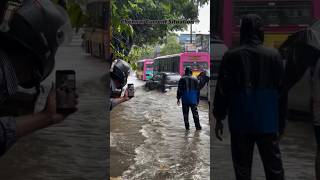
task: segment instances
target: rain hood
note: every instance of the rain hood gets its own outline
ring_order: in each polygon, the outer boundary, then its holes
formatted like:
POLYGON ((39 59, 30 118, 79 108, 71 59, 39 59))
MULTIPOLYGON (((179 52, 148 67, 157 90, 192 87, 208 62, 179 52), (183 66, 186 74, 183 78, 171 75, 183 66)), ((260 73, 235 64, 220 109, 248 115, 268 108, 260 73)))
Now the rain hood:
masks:
POLYGON ((240 37, 240 43, 243 44, 257 45, 262 44, 264 40, 264 36, 262 20, 258 15, 253 14, 249 14, 244 16, 243 16, 241 20, 240 37))

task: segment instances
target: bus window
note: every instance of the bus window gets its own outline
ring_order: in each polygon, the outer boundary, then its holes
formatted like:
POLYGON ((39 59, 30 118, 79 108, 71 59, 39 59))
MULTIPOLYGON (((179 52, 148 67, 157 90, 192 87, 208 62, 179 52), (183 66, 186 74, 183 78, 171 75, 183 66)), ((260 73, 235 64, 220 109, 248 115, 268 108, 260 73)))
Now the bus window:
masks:
POLYGON ((164 58, 165 67, 165 71, 169 72, 170 68, 169 69, 170 62, 170 58, 169 60, 165 59, 164 58))
POLYGON ((312 5, 312 1, 284 2, 278 2, 273 5, 269 5, 267 1, 260 1, 252 2, 242 1, 238 1, 234 3, 234 15, 235 19, 234 22, 238 25, 240 24, 240 20, 242 15, 251 13, 252 14, 258 14, 264 21, 264 25, 272 25, 276 24, 287 25, 308 24, 312 18, 312 11, 310 11, 312 5))
POLYGON ((178 72, 179 74, 179 68, 180 62, 179 64, 180 56, 176 56, 174 57, 173 58, 173 72, 178 72))
POLYGON ((184 65, 184 69, 187 67, 189 67, 194 70, 204 70, 208 69, 208 63, 206 62, 184 62, 183 67, 184 65))
POLYGON ((136 77, 141 80, 143 80, 143 70, 144 62, 140 61, 138 62, 137 63, 136 77))

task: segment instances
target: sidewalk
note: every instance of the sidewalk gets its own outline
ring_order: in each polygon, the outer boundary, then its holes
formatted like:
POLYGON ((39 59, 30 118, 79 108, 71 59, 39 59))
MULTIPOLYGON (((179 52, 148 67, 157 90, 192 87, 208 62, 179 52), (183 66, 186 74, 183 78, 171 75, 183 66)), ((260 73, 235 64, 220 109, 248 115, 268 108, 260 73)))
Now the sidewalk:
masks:
MULTIPOLYGON (((314 160, 316 148, 315 143, 313 128, 311 122, 301 121, 289 121, 287 127, 286 132, 283 138, 280 143, 286 179, 291 180, 315 180, 314 167, 314 160)), ((232 163, 230 145, 230 140, 228 128, 225 121, 225 126, 223 138, 223 141, 221 142, 215 138, 214 131, 214 125, 211 126, 211 154, 213 161, 210 166, 213 166, 213 173, 211 170, 211 180, 235 180, 234 173, 232 163)), ((263 168, 258 152, 256 145, 253 163, 252 174, 252 180, 265 180, 263 168)))

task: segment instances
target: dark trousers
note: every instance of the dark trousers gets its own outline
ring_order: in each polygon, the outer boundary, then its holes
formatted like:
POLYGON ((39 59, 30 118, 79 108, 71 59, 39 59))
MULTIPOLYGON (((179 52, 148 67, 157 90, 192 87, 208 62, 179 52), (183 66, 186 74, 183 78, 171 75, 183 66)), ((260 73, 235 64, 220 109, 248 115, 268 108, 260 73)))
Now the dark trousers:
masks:
POLYGON ((197 129, 201 129, 201 126, 199 120, 199 116, 197 108, 197 105, 195 104, 182 104, 183 115, 184 117, 184 121, 186 129, 189 129, 189 109, 190 107, 192 112, 195 125, 195 126, 197 129))
POLYGON ((284 180, 284 173, 279 145, 279 142, 275 134, 243 134, 231 133, 231 146, 233 163, 236 177, 236 180, 251 180, 251 172, 254 146, 256 143, 262 160, 266 177, 267 180, 284 180))

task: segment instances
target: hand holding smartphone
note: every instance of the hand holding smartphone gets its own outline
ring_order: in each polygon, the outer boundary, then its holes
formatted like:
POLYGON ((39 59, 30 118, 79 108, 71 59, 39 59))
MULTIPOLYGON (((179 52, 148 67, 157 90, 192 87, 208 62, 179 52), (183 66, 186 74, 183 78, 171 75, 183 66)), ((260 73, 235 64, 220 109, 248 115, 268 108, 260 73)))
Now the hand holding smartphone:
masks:
POLYGON ((134 97, 134 84, 128 84, 128 88, 127 86, 128 92, 128 97, 130 98, 134 97))
POLYGON ((71 113, 75 111, 77 102, 76 101, 76 78, 75 71, 71 70, 57 70, 56 73, 56 96, 57 112, 62 113, 71 113))

